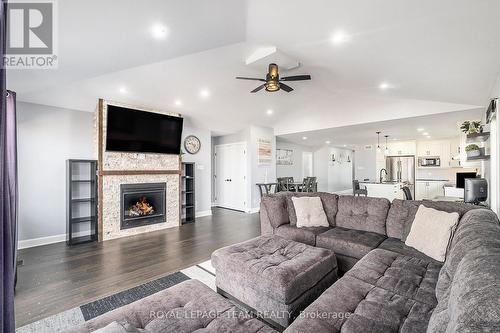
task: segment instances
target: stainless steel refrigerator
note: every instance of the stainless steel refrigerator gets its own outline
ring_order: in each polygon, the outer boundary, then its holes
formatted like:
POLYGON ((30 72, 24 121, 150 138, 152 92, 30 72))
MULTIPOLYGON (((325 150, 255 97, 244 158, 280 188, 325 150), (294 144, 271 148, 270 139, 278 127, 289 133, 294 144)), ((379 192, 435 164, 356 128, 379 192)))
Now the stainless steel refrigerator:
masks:
POLYGON ((410 188, 412 195, 413 199, 415 199, 415 156, 411 155, 411 156, 386 156, 387 181, 402 182, 410 188))

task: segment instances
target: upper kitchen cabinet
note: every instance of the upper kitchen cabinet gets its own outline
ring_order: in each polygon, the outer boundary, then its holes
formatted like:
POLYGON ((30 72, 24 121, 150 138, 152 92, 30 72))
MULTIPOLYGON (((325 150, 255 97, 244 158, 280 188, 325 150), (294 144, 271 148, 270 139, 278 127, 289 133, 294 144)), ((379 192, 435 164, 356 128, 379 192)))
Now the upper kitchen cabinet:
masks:
POLYGON ((450 167, 451 155, 452 155, 451 150, 451 140, 433 140, 431 141, 419 141, 417 147, 417 153, 418 157, 440 157, 440 167, 443 168, 450 167))
POLYGON ((394 141, 388 143, 389 153, 390 156, 415 155, 416 153, 416 142, 414 141, 394 141))

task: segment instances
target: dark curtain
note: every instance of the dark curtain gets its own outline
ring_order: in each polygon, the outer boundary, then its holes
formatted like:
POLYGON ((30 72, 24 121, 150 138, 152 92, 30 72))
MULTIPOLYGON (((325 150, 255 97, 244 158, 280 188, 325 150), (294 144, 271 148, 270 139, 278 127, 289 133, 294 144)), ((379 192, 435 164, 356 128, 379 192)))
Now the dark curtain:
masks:
POLYGON ((0 8, 0 53, 2 56, 2 64, 0 64, 0 94, 1 98, 0 115, 0 246, 0 268, 2 275, 0 290, 0 332, 13 333, 15 329, 14 304, 14 293, 16 268, 17 226, 17 171, 15 94, 6 90, 6 75, 5 70, 2 65, 5 53, 6 39, 6 11, 7 5, 6 1, 2 1, 0 8))

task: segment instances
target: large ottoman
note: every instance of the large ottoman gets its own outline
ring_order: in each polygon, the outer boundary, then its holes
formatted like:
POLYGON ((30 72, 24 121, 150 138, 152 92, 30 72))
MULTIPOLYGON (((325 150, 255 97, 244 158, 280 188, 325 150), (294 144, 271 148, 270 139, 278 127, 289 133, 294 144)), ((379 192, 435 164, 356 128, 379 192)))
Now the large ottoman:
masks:
POLYGON ((282 329, 290 324, 296 316, 325 290, 337 280, 337 263, 335 255, 331 250, 318 248, 276 236, 267 236, 258 237, 245 242, 225 247, 215 251, 212 255, 212 263, 216 271, 216 284, 219 293, 240 303, 278 329, 282 329))
POLYGON ((167 289, 104 314, 68 331, 72 333, 88 333, 104 327, 104 332, 116 332, 110 327, 105 326, 114 322, 127 323, 138 330, 129 330, 133 332, 143 331, 150 333, 156 332, 169 333, 182 333, 201 332, 214 333, 227 332, 250 333, 277 333, 264 323, 243 312, 207 286, 197 280, 188 280, 167 289))

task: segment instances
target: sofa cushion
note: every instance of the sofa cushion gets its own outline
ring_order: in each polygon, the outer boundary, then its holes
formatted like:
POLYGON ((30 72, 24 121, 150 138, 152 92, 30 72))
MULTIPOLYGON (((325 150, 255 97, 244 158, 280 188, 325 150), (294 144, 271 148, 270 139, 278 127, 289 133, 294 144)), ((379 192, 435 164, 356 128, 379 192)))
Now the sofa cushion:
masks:
POLYGON ((329 227, 308 227, 298 228, 289 224, 284 224, 286 225, 282 225, 275 230, 274 234, 287 239, 292 240, 303 243, 308 245, 315 246, 316 242, 317 235, 318 235, 330 229, 329 227))
POLYGON ((333 227, 334 226, 338 208, 338 195, 324 192, 308 193, 300 193, 286 192, 290 194, 286 196, 288 213, 291 226, 295 226, 297 223, 297 218, 294 206, 291 197, 320 197, 323 205, 323 208, 327 217, 329 225, 333 227))
POLYGON ((289 217, 287 209, 286 196, 271 195, 267 195, 262 197, 261 202, 265 208, 268 219, 273 228, 277 228, 281 225, 289 223, 289 217))
POLYGON ((426 207, 421 205, 416 214, 409 234, 405 242, 406 245, 410 246, 439 261, 444 262, 451 237, 458 222, 459 214, 455 212, 449 213, 426 207))
POLYGON ((340 196, 338 200, 338 210, 336 218, 336 226, 352 229, 374 232, 384 235, 386 235, 386 229, 385 224, 390 205, 390 202, 384 198, 361 197, 353 196, 340 196))
POLYGON ((419 206, 423 205, 426 207, 450 213, 453 212, 457 212, 461 218, 466 212, 479 208, 477 206, 456 202, 436 201, 422 200, 424 201, 410 200, 405 200, 395 199, 392 203, 388 214, 386 223, 387 235, 389 237, 397 238, 405 241, 407 236, 410 231, 412 223, 419 206))
POLYGON ((289 304, 305 292, 312 288, 319 280, 337 270, 336 258, 332 251, 315 247, 274 236, 261 236, 253 239, 216 250, 212 255, 212 263, 217 272, 216 277, 223 276, 231 276, 231 283, 236 285, 244 292, 245 288, 249 288, 285 304, 289 304))
POLYGON ((93 332, 96 333, 148 333, 146 330, 137 328, 125 321, 114 321, 109 324, 93 332))
POLYGON ((138 328, 142 328, 149 332, 179 333, 200 332, 214 333, 219 332, 250 332, 255 333, 276 332, 260 321, 244 313, 223 297, 199 281, 195 280, 188 280, 174 286, 104 314, 88 321, 68 331, 76 333, 90 333, 115 321, 125 321, 138 328))
POLYGON ((420 201, 395 199, 392 203, 387 216, 386 225, 387 236, 390 237, 405 240, 409 232, 416 213, 421 202, 420 201))
POLYGON ((432 259, 420 259, 381 249, 375 249, 362 258, 355 266, 344 275, 346 277, 353 277, 369 283, 375 286, 392 292, 403 297, 427 304, 433 307, 438 303, 435 294, 436 285, 442 264, 432 259))
POLYGON ((292 200, 296 214, 297 218, 297 224, 296 224, 298 228, 309 227, 330 227, 325 213, 323 207, 320 197, 292 197, 292 200))
POLYGON ((343 277, 323 293, 318 299, 305 309, 301 315, 287 328, 286 333, 313 332, 317 333, 344 332, 396 333, 425 332, 428 320, 432 312, 433 306, 397 294, 391 291, 353 277, 343 277))
POLYGON ((333 250, 335 253, 359 259, 378 246, 386 237, 377 233, 358 230, 336 227, 320 234, 316 238, 316 246, 333 250))
POLYGON ((436 288, 436 293, 438 304, 430 320, 429 329, 436 332, 453 331, 500 331, 500 228, 498 218, 492 211, 483 209, 467 212, 460 221, 451 244, 450 251, 441 271, 436 288))
POLYGON ((399 239, 395 238, 386 238, 377 248, 390 251, 401 254, 407 256, 425 260, 429 261, 433 259, 418 250, 411 247, 407 246, 404 242, 399 239))

